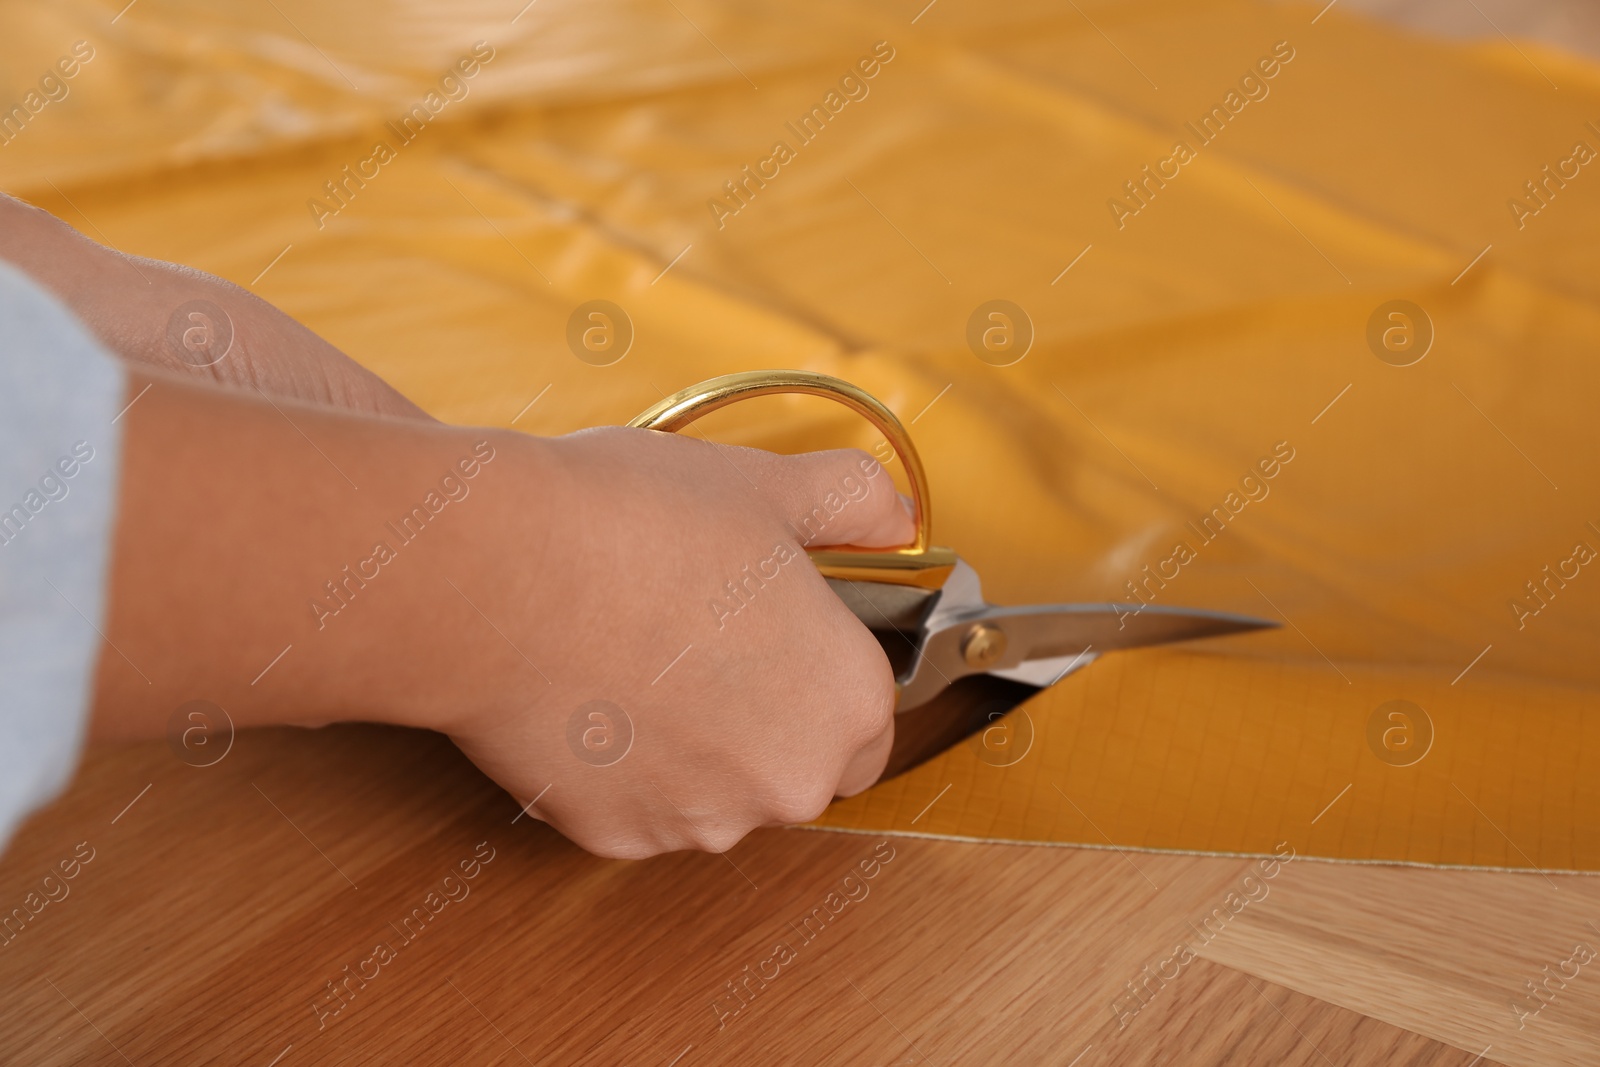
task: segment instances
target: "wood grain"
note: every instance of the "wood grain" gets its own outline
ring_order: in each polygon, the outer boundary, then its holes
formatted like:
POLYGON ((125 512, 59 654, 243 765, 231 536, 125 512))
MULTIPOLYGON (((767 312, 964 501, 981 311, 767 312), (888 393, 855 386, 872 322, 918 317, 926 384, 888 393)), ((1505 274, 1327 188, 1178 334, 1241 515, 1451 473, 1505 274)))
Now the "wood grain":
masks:
POLYGON ((1151 1008, 1154 1018, 1141 1019, 1145 1039, 1128 1043, 1111 1062, 1128 1067, 1173 1063, 1302 1065, 1314 1067, 1330 1064, 1399 1067, 1465 1067, 1482 1061, 1463 1051, 1201 959, 1186 969, 1187 978, 1169 1000, 1151 1008))
POLYGON ((1493 1057, 1509 1064, 1593 1064, 1600 1061, 1600 959, 1583 968, 1560 989, 1560 966, 1578 942, 1600 950, 1600 878, 1306 863, 1286 869, 1263 907, 1248 909, 1200 954, 1401 1026, 1434 1035, 1475 1051, 1492 1046, 1493 1057), (1538 1006, 1523 983, 1544 981, 1546 967, 1557 974, 1547 1005, 1523 1020, 1511 1005, 1532 1013, 1538 1006))
MULTIPOLYGON (((1220 857, 994 845, 807 831, 761 831, 727 855, 674 855, 639 864, 594 859, 526 817, 439 737, 397 729, 244 732, 217 766, 190 768, 158 744, 92 752, 71 791, 27 826, 0 864, 0 907, 19 905, 80 842, 93 849, 62 898, 43 907, 0 950, 0 1061, 48 1064, 246 1063, 570 1064, 918 1063, 1237 1064, 1471 1064, 1483 1046, 1460 1021, 1520 972, 1418 986, 1416 974, 1506 961, 1462 952, 1464 921, 1564 938, 1567 913, 1534 912, 1509 876, 1296 863, 1122 1026, 1129 989, 1255 868, 1251 861, 1220 857), (1416 901, 1448 891, 1450 903, 1403 941, 1369 911, 1384 901, 1416 901)), ((1581 977, 1507 1060, 1497 1048, 1480 1063, 1575 1063, 1581 977)))

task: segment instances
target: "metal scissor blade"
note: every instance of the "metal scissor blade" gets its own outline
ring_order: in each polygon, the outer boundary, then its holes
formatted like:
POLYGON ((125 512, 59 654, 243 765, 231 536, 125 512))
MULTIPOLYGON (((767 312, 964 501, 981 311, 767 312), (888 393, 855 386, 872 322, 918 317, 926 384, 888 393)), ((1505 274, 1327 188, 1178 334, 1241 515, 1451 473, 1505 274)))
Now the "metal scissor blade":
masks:
POLYGON ((890 756, 879 781, 887 780, 921 764, 997 723, 1019 705, 1040 691, 1038 686, 979 673, 957 680, 911 714, 896 715, 895 734, 890 756))
POLYGON ((903 678, 898 709, 904 711, 921 706, 959 679, 979 672, 1039 686, 1051 684, 1071 669, 1104 652, 1275 627, 1277 623, 1251 617, 1208 610, 1136 604, 1090 603, 1005 607, 988 606, 933 618, 909 677, 903 678), (991 645, 995 643, 993 632, 998 632, 1003 650, 987 661, 973 662, 966 654, 968 642, 980 631, 988 631, 991 645))
MULTIPOLYGON (((929 634, 909 680, 903 682, 895 724, 895 741, 881 781, 895 776, 994 726, 1020 704, 1068 674, 1092 662, 1102 652, 1277 627, 1277 623, 1252 617, 1197 609, 1116 604, 1067 604, 1011 608, 983 607, 929 634), (966 663, 960 652, 960 641, 974 624, 998 625, 1009 635, 1007 652, 994 667, 982 671, 966 663), (1027 651, 1008 645, 1013 639, 1027 651)), ((996 765, 996 754, 991 745, 979 745, 979 758, 996 765)), ((1031 738, 1032 722, 1018 725, 1031 738)))
POLYGON ((1074 655, 1089 646, 1098 652, 1162 644, 1276 627, 1278 623, 1253 617, 1201 609, 1120 603, 1086 603, 992 608, 962 621, 957 626, 983 622, 1001 627, 1007 633, 1009 649, 1018 661, 1074 655))

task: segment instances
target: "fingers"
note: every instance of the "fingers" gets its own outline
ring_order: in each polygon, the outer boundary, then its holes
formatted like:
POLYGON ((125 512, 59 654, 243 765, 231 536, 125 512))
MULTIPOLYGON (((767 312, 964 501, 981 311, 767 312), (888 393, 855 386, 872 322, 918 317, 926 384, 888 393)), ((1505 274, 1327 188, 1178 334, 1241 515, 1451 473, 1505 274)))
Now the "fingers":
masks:
POLYGON ((882 773, 890 754, 895 732, 896 685, 892 671, 875 639, 863 633, 856 663, 856 675, 862 681, 838 735, 845 744, 844 751, 851 753, 832 791, 835 796, 852 796, 874 784, 882 773))
POLYGON ((896 492, 891 478, 882 465, 860 450, 844 449, 775 458, 766 491, 803 545, 853 545, 863 547, 890 547, 909 543, 915 534, 909 503, 896 492))
POLYGON ((894 740, 894 725, 891 717, 889 725, 877 738, 858 751, 847 765, 836 788, 836 795, 843 797, 853 796, 875 784, 886 766, 894 740))
MULTIPOLYGON (((781 457, 771 479, 771 494, 803 545, 853 545, 863 547, 891 547, 909 543, 916 534, 910 502, 896 491, 891 478, 882 465, 860 450, 844 449, 781 457)), ((838 796, 852 796, 875 783, 886 765, 893 742, 893 680, 874 642, 865 658, 872 664, 861 668, 879 673, 873 698, 866 701, 860 716, 867 725, 865 737, 850 757, 833 791, 838 796)))

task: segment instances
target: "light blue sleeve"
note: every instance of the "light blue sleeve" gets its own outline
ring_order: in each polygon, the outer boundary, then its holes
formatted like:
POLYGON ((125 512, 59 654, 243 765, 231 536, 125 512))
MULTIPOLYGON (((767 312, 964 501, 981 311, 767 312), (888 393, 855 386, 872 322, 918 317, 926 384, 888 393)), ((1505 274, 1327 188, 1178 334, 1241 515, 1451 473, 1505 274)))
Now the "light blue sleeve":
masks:
POLYGON ((96 664, 101 652, 115 656, 102 639, 120 457, 120 414, 126 401, 124 370, 53 296, 0 260, 0 848, 5 845, 26 813, 52 799, 70 779, 84 736, 96 664))

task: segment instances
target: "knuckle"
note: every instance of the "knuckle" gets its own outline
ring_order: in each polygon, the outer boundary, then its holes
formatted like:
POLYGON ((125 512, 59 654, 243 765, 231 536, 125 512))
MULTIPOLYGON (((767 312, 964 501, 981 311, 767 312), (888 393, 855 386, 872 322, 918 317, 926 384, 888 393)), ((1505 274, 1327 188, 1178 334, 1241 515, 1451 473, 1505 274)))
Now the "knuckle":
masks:
POLYGON ((832 789, 819 781, 805 784, 776 796, 768 805, 769 813, 774 821, 786 824, 796 824, 810 822, 819 816, 832 799, 832 789))
POLYGON ((664 850, 651 842, 625 834, 588 840, 578 839, 577 843, 587 851, 602 858, 628 860, 642 860, 659 854, 664 850))
POLYGON ((881 466, 876 459, 863 449, 857 448, 842 449, 839 453, 843 466, 850 471, 858 471, 869 477, 874 476, 881 466))
POLYGON ((848 485, 857 478, 871 483, 872 473, 882 468, 865 452, 856 448, 845 448, 824 451, 810 454, 810 461, 806 464, 808 479, 815 488, 824 492, 848 485))
POLYGON ((713 853, 725 853, 739 843, 748 831, 730 823, 720 823, 715 826, 702 828, 697 827, 692 836, 693 847, 701 851, 713 853))
POLYGON ((849 739, 858 748, 876 739, 892 726, 896 699, 895 679, 887 660, 877 642, 869 638, 868 660, 863 668, 857 690, 850 702, 850 719, 847 729, 849 739))

